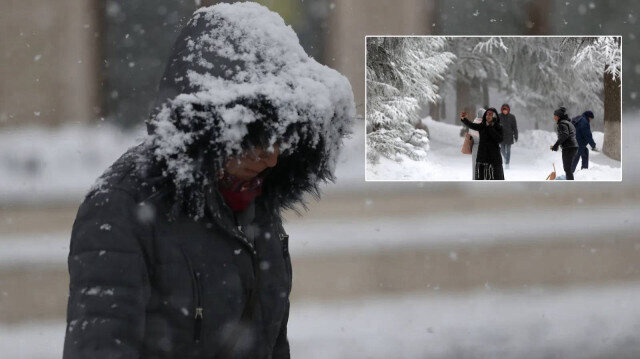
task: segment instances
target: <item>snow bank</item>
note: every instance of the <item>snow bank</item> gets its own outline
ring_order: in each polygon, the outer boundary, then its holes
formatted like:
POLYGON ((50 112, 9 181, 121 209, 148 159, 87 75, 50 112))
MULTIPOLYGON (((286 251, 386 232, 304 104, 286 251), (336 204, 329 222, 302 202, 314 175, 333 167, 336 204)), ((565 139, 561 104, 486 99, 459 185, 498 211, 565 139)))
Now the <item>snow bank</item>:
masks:
POLYGON ((519 133, 519 140, 515 146, 521 147, 538 151, 542 149, 547 149, 554 144, 557 140, 557 134, 554 132, 542 130, 528 130, 519 133))
MULTIPOLYGON (((428 117, 421 121, 428 126, 430 135, 430 148, 424 161, 415 161, 405 157, 401 163, 387 160, 375 165, 366 165, 367 180, 391 181, 396 180, 431 181, 472 181, 471 156, 461 154, 463 139, 460 135, 461 126, 434 121, 428 117)), ((548 148, 558 140, 555 132, 540 130, 528 130, 520 133, 518 142, 512 146, 510 169, 505 169, 505 180, 510 181, 544 181, 546 177, 553 169, 554 163, 558 175, 563 174, 561 151, 553 152, 548 148)), ((575 179, 579 181, 618 181, 622 179, 621 163, 607 157, 600 152, 590 152, 590 166, 588 170, 578 170, 575 175, 575 179)), ((601 132, 594 132, 594 139, 600 149, 605 135, 601 132)))
POLYGON ((452 144, 460 144, 460 148, 462 145, 463 139, 460 135, 460 131, 463 126, 462 121, 457 125, 441 122, 435 121, 430 117, 422 119, 422 123, 428 127, 429 131, 429 135, 430 139, 434 139, 440 142, 444 142, 452 144))
MULTIPOLYGON (((366 163, 366 179, 376 181, 376 180, 387 181, 409 181, 432 180, 436 181, 446 179, 446 171, 444 171, 443 165, 433 160, 433 151, 428 149, 426 156, 420 160, 415 160, 407 156, 397 153, 395 161, 381 156, 377 164, 366 163)), ((430 142, 435 138, 439 140, 441 138, 449 142, 460 141, 459 133, 459 127, 455 135, 455 126, 448 124, 436 122, 429 117, 422 120, 423 124, 428 125, 430 142)), ((433 145, 427 147, 430 149, 433 145)))

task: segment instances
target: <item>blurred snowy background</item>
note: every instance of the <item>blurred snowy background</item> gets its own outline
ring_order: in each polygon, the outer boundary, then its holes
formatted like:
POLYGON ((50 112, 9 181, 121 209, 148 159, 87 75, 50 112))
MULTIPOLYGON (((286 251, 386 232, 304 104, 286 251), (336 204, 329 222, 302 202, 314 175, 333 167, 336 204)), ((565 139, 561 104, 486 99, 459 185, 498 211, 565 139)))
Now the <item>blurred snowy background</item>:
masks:
MULTIPOLYGON (((285 227, 291 236, 294 282, 289 334, 294 358, 489 358, 635 358, 640 356, 640 193, 640 155, 637 86, 640 74, 639 48, 629 45, 623 52, 623 181, 619 183, 389 183, 364 183, 364 123, 359 121, 339 163, 337 184, 327 186, 324 198, 302 216, 288 213, 285 227)), ((184 18, 196 8, 212 2, 187 0, 86 1, 68 0, 53 2, 8 0, 0 3, 0 350, 3 358, 59 358, 62 350, 68 283, 66 260, 70 228, 80 201, 97 176, 115 159, 144 135, 143 123, 172 42, 184 18)), ((281 14, 299 35, 304 48, 318 60, 345 73, 352 82, 360 113, 364 111, 364 34, 597 34, 622 35, 624 44, 637 43, 637 1, 503 1, 269 0, 261 2, 281 14)))

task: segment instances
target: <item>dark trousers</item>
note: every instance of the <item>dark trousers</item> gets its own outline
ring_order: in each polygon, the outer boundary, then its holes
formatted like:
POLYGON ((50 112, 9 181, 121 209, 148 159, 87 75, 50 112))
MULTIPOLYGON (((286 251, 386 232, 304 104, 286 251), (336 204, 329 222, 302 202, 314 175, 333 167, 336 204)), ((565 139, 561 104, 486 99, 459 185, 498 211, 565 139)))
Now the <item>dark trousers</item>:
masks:
POLYGON ((563 168, 565 172, 567 180, 574 180, 572 164, 578 150, 578 147, 572 147, 568 148, 563 148, 562 151, 563 168))
POLYGON ((501 144, 500 146, 502 155, 505 161, 505 164, 509 164, 510 162, 511 148, 511 144, 501 144))
POLYGON ((585 146, 580 146, 573 160, 572 166, 572 170, 574 173, 576 169, 579 161, 582 159, 582 163, 581 168, 583 169, 587 169, 589 164, 589 151, 587 147, 585 146))
POLYGON ((476 162, 474 180, 504 180, 504 173, 503 169, 502 164, 492 164, 488 163, 476 162))

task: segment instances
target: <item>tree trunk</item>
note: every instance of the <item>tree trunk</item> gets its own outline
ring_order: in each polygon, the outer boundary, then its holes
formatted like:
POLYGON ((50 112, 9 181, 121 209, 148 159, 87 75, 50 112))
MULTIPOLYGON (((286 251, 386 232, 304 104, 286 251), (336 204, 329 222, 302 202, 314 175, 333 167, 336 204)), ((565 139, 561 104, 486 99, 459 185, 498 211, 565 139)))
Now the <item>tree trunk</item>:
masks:
POLYGON ((473 78, 471 82, 471 98, 470 102, 472 106, 471 111, 471 115, 475 116, 477 110, 480 106, 484 106, 485 101, 484 100, 484 92, 483 85, 484 81, 477 78, 473 78))
POLYGON ((440 121, 440 107, 439 105, 441 101, 440 100, 435 103, 429 103, 429 114, 434 121, 440 121))
POLYGON ((619 76, 614 80, 610 74, 604 73, 604 142, 602 148, 604 154, 613 159, 620 161, 621 159, 621 80, 619 76))
POLYGON ((459 74, 456 84, 456 104, 455 123, 457 124, 461 111, 467 111, 469 117, 474 115, 474 108, 471 97, 471 90, 470 83, 463 78, 459 74))
POLYGON ((487 80, 486 79, 482 81, 482 93, 483 97, 482 102, 482 107, 486 109, 489 105, 490 102, 488 86, 487 80))
POLYGON ((442 119, 446 119, 447 114, 446 111, 446 101, 442 100, 439 107, 440 107, 440 118, 442 119))

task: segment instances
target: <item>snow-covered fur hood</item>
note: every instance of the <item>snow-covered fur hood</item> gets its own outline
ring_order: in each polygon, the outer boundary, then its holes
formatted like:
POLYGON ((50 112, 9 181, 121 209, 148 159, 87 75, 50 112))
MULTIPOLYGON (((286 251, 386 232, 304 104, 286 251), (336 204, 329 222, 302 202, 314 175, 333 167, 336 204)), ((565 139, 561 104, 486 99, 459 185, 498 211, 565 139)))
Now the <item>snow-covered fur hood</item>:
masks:
POLYGON ((207 186, 215 188, 219 172, 229 158, 252 146, 269 147, 279 142, 281 152, 277 166, 271 169, 264 182, 263 193, 275 202, 277 209, 296 206, 307 191, 317 196, 319 182, 331 180, 343 137, 349 134, 355 111, 352 89, 347 79, 335 70, 320 64, 306 54, 295 33, 278 14, 256 3, 221 3, 214 6, 199 9, 192 16, 179 36, 161 82, 155 108, 147 123, 150 144, 155 158, 163 164, 165 175, 173 180, 178 198, 196 205, 196 211, 201 215, 203 194, 207 186))
POLYGON ((486 124, 487 120, 486 121, 487 112, 492 111, 494 115, 493 118, 494 123, 499 123, 500 121, 499 113, 498 112, 495 108, 491 107, 486 109, 482 116, 482 123, 485 124, 486 124))

